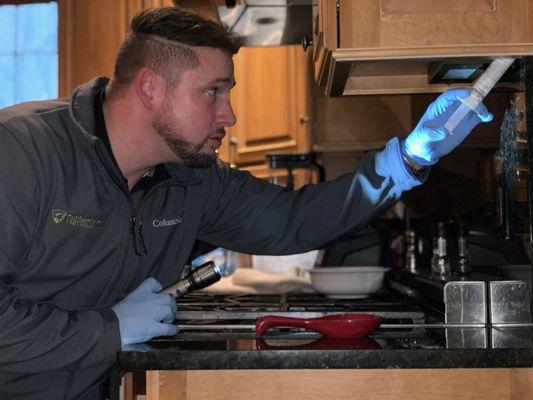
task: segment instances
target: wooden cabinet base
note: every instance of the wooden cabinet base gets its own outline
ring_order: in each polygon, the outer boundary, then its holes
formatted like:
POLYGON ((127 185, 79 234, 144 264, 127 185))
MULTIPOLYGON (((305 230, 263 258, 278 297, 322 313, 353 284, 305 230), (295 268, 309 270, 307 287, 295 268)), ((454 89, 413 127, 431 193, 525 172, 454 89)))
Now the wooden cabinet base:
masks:
POLYGON ((475 400, 524 400, 533 398, 533 368, 517 369, 500 369, 416 369, 366 370, 360 369, 346 370, 217 370, 173 371, 146 371, 146 392, 141 394, 127 393, 125 400, 224 400, 245 399, 250 400, 283 399, 297 400, 301 399, 372 400, 446 400, 450 399, 475 400))

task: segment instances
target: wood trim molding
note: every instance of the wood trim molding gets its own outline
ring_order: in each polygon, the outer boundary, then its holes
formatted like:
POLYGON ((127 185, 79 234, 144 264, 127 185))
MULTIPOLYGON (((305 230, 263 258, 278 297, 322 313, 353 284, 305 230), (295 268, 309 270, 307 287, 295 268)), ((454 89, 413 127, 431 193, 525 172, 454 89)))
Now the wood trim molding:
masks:
POLYGON ((506 56, 507 57, 520 57, 524 55, 533 55, 533 44, 513 43, 505 43, 503 44, 457 45, 439 46, 419 46, 387 48, 382 47, 376 48, 351 48, 334 50, 332 54, 334 60, 338 62, 349 62, 365 60, 381 60, 420 59, 425 60, 436 59, 444 59, 462 57, 487 57, 489 58, 506 56))
POLYGON ((72 61, 73 47, 72 38, 73 24, 69 22, 73 20, 73 12, 74 2, 67 0, 58 0, 58 83, 58 93, 59 97, 65 97, 71 94, 70 82, 72 82, 72 61))

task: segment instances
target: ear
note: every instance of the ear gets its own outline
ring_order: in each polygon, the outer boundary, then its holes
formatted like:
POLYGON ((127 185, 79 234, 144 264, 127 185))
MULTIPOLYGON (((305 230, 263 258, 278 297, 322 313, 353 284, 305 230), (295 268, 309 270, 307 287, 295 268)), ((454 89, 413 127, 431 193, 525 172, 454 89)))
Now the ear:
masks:
POLYGON ((151 110, 157 107, 157 106, 160 101, 160 94, 162 90, 163 80, 154 70, 148 67, 142 67, 139 71, 134 79, 134 86, 137 96, 146 109, 151 110))

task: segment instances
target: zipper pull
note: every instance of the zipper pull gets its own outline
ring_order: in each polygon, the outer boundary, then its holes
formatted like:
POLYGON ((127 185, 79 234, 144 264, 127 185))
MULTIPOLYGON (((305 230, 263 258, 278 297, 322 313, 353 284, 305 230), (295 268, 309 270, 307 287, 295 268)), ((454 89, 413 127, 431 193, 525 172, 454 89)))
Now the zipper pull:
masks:
POLYGON ((133 248, 135 255, 140 256, 141 256, 141 254, 138 249, 137 242, 137 238, 135 230, 136 223, 136 219, 135 215, 132 215, 130 219, 130 229, 132 236, 133 244, 133 248))
POLYGON ((142 229, 142 221, 140 221, 138 225, 138 231, 141 244, 143 253, 146 255, 148 254, 147 248, 145 242, 142 229))

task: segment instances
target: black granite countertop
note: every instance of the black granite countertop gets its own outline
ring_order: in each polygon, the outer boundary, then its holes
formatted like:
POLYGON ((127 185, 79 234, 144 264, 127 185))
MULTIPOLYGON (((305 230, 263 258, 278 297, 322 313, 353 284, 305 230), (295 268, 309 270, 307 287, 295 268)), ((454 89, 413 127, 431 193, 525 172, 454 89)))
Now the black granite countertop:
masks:
POLYGON ((213 298, 202 294, 193 294, 180 300, 176 323, 185 329, 172 337, 158 338, 147 343, 122 349, 117 356, 119 369, 124 371, 157 370, 242 369, 378 369, 401 368, 522 368, 533 367, 533 327, 477 327, 450 329, 430 328, 425 325, 442 323, 444 319, 442 300, 438 305, 420 307, 424 302, 413 303, 411 299, 385 288, 367 299, 351 300, 337 300, 302 294, 276 296, 268 295, 213 298), (320 313, 356 313, 379 312, 383 324, 364 339, 335 339, 323 338, 317 333, 281 327, 269 330, 259 339, 253 330, 257 311, 269 316, 278 312, 293 312, 302 319, 301 311, 320 313), (243 324, 247 330, 235 329, 235 324, 243 324), (218 325, 215 330, 208 329, 210 324, 218 325), (235 314, 237 319, 229 319, 235 314))
POLYGON ((484 329, 455 331, 454 335, 446 335, 438 329, 409 332, 377 332, 368 338, 359 340, 343 339, 321 339, 314 334, 297 333, 270 335, 263 338, 255 338, 252 334, 222 333, 182 333, 170 338, 161 338, 148 343, 123 349, 118 355, 118 366, 123 371, 156 370, 241 369, 363 369, 412 368, 516 368, 533 367, 533 330, 529 328, 507 328, 506 333, 501 330, 489 332, 484 329))

